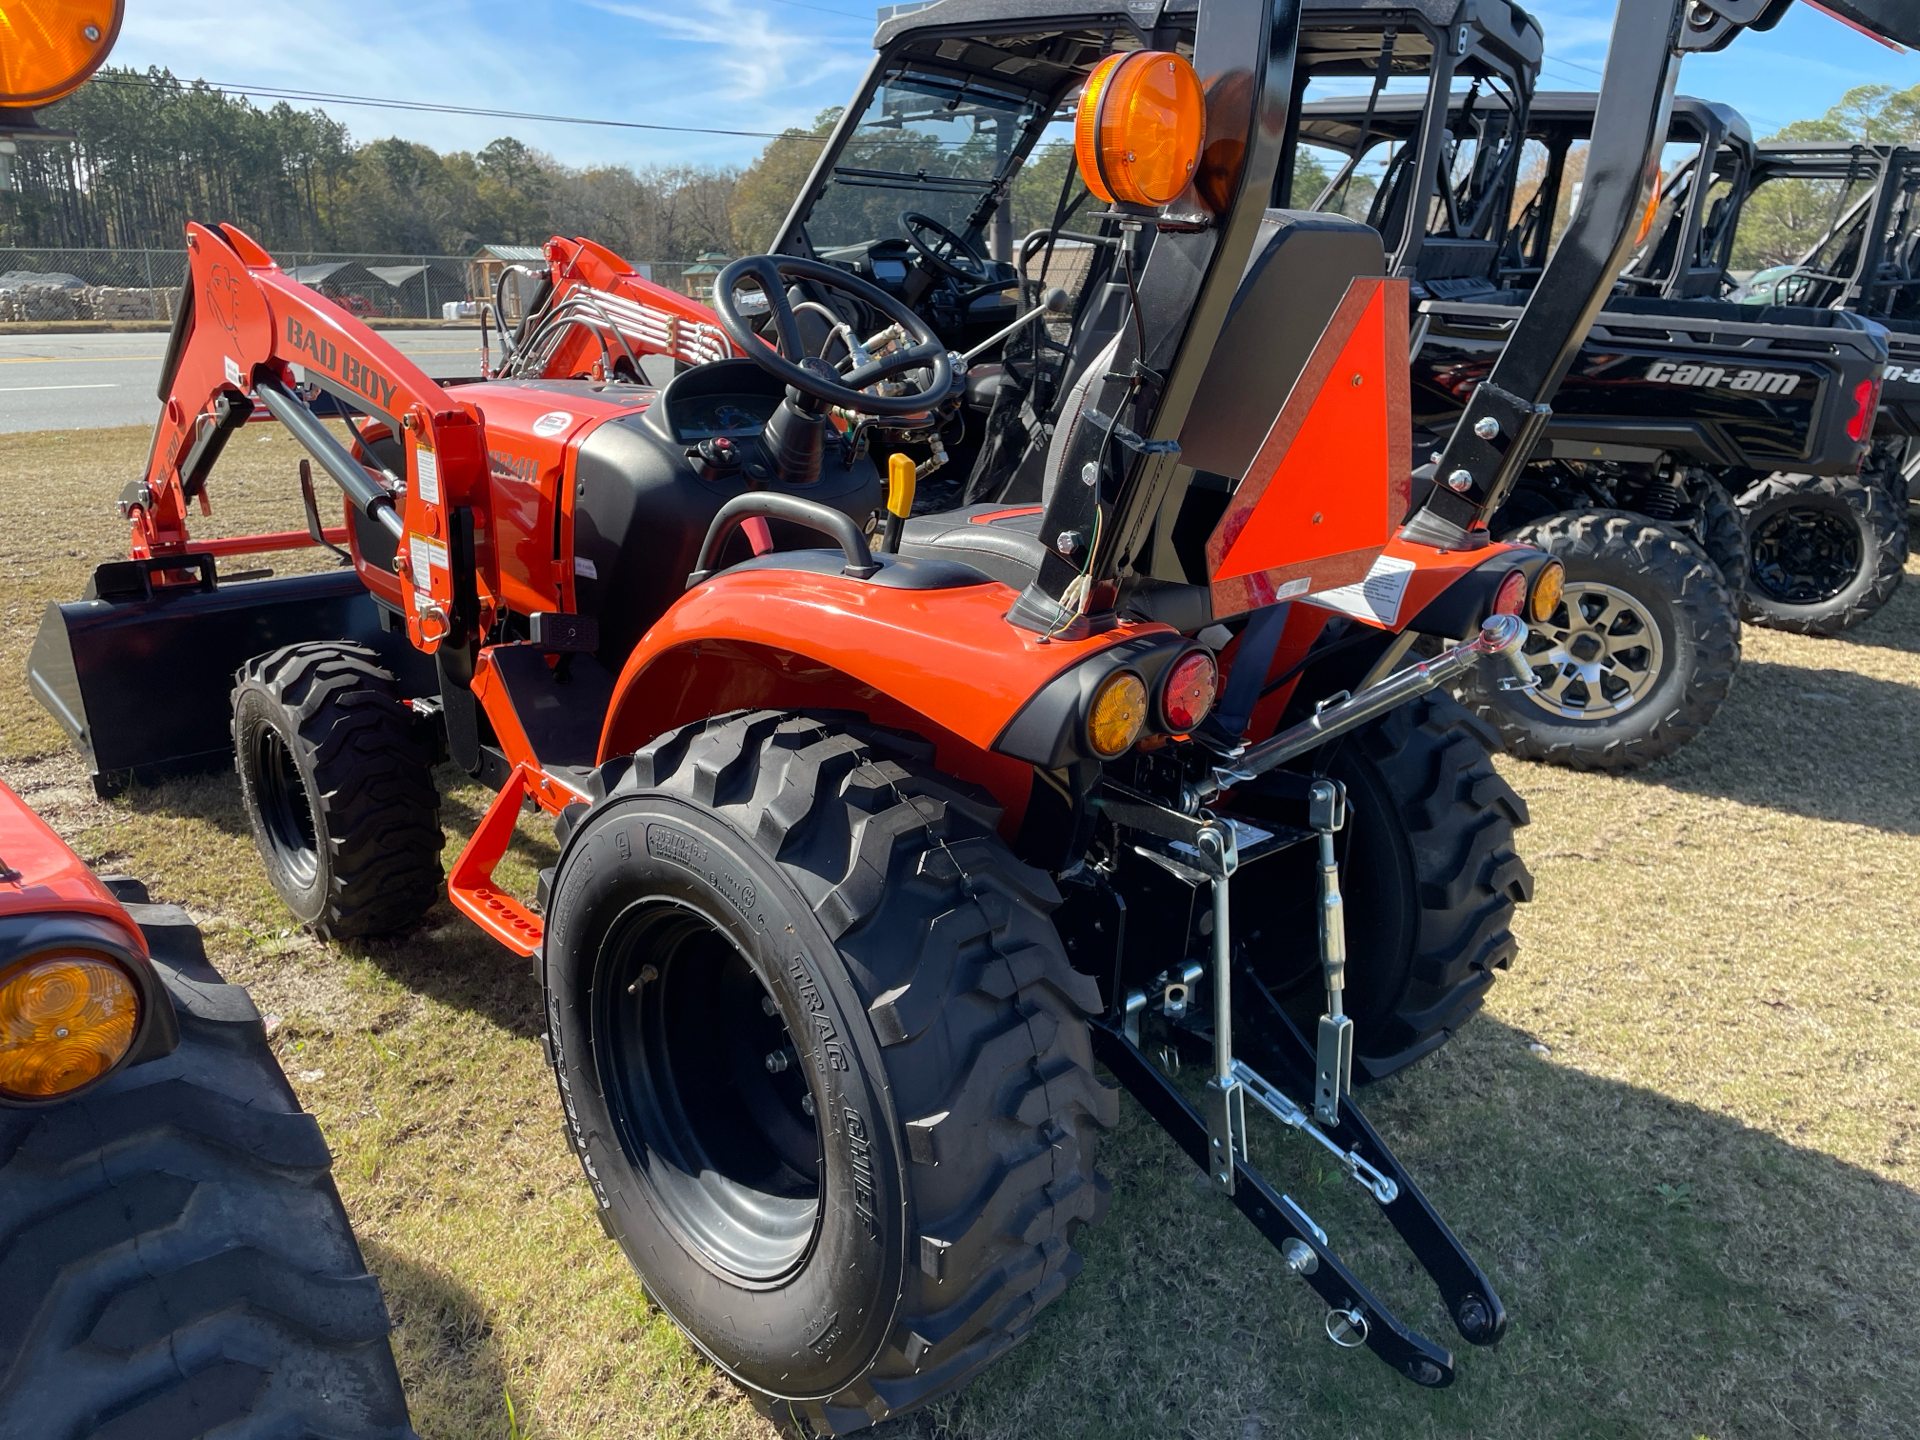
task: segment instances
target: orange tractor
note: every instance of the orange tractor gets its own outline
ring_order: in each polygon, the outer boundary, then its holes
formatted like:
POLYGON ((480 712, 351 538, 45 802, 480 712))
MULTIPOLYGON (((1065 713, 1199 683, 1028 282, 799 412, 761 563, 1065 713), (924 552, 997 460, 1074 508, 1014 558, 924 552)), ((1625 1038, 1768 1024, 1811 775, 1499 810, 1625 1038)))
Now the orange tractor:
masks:
POLYGON ((719 274, 710 310, 652 285, 593 243, 558 239, 497 374, 438 384, 228 226, 190 228, 191 276, 163 368, 163 412, 146 472, 123 493, 133 556, 99 568, 87 599, 48 611, 29 678, 89 756, 100 785, 233 761, 268 873, 300 920, 335 938, 403 929, 442 893, 436 763, 445 755, 498 794, 443 882, 451 902, 538 971, 561 1106, 600 1218, 664 1309, 772 1415, 814 1433, 852 1430, 952 1391, 1014 1344, 1080 1268, 1072 1236, 1107 1208, 1094 1145, 1126 1086, 1327 1305, 1326 1332, 1427 1387, 1452 1381, 1452 1352, 1405 1326, 1340 1260, 1325 1229, 1247 1163, 1249 1117, 1264 1110, 1365 1189, 1432 1278, 1464 1339, 1493 1344, 1507 1321, 1493 1287, 1355 1106, 1351 1090, 1430 1053, 1472 1014, 1515 948, 1508 921, 1532 883, 1512 844, 1526 809, 1490 765, 1487 733, 1436 689, 1481 665, 1522 686, 1524 620, 1553 610, 1558 563, 1484 531, 1546 415, 1541 402, 1608 290, 1647 194, 1678 52, 1721 45, 1767 7, 1744 0, 1626 0, 1580 211, 1506 350, 1514 365, 1479 387, 1429 496, 1410 512, 1406 283, 1383 277, 1379 236, 1354 222, 1268 208, 1298 118, 1291 0, 1176 0, 1121 7, 945 0, 881 25, 875 60, 774 247, 719 274), (347 497, 344 526, 325 525, 303 464, 308 530, 203 544, 187 528, 228 439, 260 421, 282 423, 347 497), (1056 120, 1072 120, 1076 157, 1051 224, 1013 251, 1011 181, 1056 120), (1035 466, 1045 505, 916 507, 917 481, 965 463, 1035 466), (491 875, 528 803, 552 815, 561 854, 532 899, 503 892, 491 875), (345 547, 333 573, 223 583, 226 556, 320 543, 345 547), (1077 298, 1055 290, 1053 264, 1081 260, 1077 298), (1204 1089, 1175 1079, 1181 1053, 1204 1062, 1204 1089), (1029 420, 994 428, 980 417, 1019 404, 1029 420))

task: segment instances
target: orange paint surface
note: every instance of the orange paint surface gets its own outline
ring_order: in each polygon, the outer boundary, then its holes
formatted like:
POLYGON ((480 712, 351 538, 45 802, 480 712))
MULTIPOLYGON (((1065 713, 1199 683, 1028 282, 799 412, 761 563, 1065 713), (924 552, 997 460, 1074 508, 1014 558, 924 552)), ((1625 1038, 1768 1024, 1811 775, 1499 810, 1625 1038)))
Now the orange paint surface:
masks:
POLYGON ((121 904, 62 840, 14 791, 0 782, 0 865, 11 878, 0 878, 0 916, 52 913, 86 913, 112 921, 122 931, 130 951, 143 957, 148 953, 144 937, 121 904))

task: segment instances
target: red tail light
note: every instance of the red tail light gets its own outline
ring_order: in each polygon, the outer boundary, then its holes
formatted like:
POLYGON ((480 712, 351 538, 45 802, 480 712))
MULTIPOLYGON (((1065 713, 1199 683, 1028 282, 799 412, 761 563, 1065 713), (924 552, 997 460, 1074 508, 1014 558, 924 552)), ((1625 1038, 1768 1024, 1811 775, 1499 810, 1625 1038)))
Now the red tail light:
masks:
POLYGON ((1188 734, 1205 719, 1215 703, 1217 684, 1217 670, 1212 656, 1204 650, 1192 650, 1183 655, 1170 667, 1163 682, 1160 708, 1169 732, 1176 734, 1188 734))
POLYGON ((1524 572, 1515 570, 1508 573, 1499 586, 1493 607, 1494 613, 1516 615, 1521 614, 1527 592, 1527 581, 1524 572))
POLYGON ((1881 378, 1876 378, 1860 382, 1854 393, 1855 411, 1846 426, 1848 437, 1857 443, 1869 437, 1880 394, 1881 378))

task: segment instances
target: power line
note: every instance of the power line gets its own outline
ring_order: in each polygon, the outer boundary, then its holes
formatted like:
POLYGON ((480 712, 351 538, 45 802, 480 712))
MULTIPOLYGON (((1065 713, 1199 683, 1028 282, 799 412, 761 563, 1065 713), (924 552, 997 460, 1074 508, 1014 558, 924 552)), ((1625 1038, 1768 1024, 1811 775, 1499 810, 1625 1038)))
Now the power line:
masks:
MULTIPOLYGON (((743 138, 797 138, 823 142, 827 137, 813 135, 797 128, 781 132, 767 132, 580 117, 443 104, 219 82, 201 81, 189 82, 226 96, 244 98, 251 96, 319 104, 346 105, 407 111, 689 134, 701 134, 743 138)), ((143 76, 98 74, 88 83, 92 85, 156 87, 160 83, 143 76)))

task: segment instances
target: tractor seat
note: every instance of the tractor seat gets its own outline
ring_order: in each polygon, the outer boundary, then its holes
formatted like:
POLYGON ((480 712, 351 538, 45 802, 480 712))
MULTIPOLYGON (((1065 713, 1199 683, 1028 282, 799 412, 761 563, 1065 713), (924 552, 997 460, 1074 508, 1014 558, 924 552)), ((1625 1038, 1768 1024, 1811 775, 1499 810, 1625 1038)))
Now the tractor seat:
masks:
POLYGON ((1005 504, 985 503, 908 520, 903 530, 901 555, 959 561, 1015 589, 1025 589, 1037 574, 1046 550, 1039 533, 1043 514, 1040 506, 1009 507, 1005 504))

